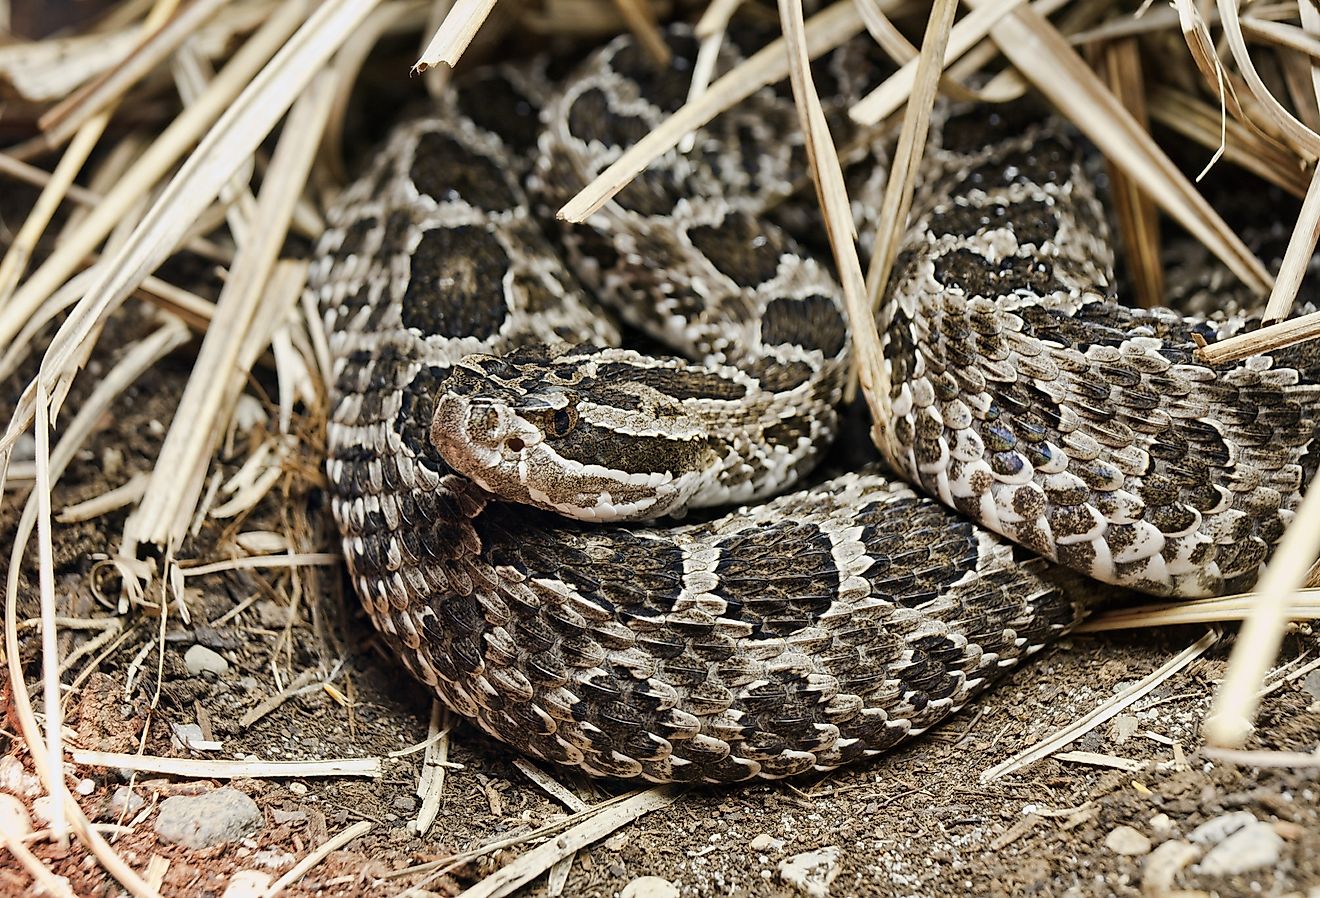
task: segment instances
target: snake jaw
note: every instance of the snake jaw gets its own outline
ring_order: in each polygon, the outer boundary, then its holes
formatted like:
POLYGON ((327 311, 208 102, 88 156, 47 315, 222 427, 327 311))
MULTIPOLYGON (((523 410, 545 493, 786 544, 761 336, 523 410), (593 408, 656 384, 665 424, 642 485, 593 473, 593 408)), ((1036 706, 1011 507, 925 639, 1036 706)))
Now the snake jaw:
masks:
POLYGON ((443 395, 437 404, 431 426, 431 442, 453 469, 475 481, 486 490, 516 501, 529 501, 519 496, 524 492, 528 457, 543 440, 539 430, 524 420, 505 404, 480 398, 451 394, 443 395))

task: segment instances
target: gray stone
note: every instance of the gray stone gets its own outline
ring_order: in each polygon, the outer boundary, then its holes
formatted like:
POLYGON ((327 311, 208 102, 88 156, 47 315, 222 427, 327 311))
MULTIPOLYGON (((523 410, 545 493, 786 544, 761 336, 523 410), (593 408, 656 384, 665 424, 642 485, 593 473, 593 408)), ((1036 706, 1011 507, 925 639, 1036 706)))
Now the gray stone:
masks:
POLYGON ((195 676, 208 671, 217 675, 225 675, 229 669, 229 664, 220 654, 204 646, 195 644, 186 651, 184 658, 184 663, 189 674, 195 676))
POLYGON ((1141 885, 1142 895, 1148 898, 1165 898, 1173 892, 1175 878, 1182 870, 1199 856, 1200 849, 1189 843, 1178 840, 1171 840, 1163 843, 1147 856, 1144 862, 1141 885))
POLYGON ((154 827, 162 839, 196 849, 204 848, 239 839, 254 833, 261 827, 263 820, 261 812, 256 803, 243 792, 226 787, 195 796, 172 796, 162 801, 154 827))
POLYGON ((1151 849, 1151 842, 1149 838, 1131 826, 1121 825, 1116 827, 1106 836, 1105 844, 1108 849, 1116 854, 1127 856, 1140 856, 1149 853, 1151 849))
POLYGON ((1316 700, 1320 700, 1320 669, 1316 669, 1307 674, 1303 681, 1303 688, 1307 692, 1316 700))
POLYGON ((1255 816, 1250 811, 1239 811, 1216 817, 1198 826, 1187 838, 1192 843, 1209 846, 1216 845, 1233 833, 1250 824, 1256 822, 1255 816))
POLYGON ((673 883, 661 877, 648 875, 636 878, 627 883, 622 890, 620 898, 678 898, 679 890, 673 883))
POLYGON ((107 804, 107 813, 116 818, 130 818, 140 810, 145 803, 145 799, 140 795, 126 786, 121 785, 114 790, 107 804))
POLYGON ((1211 849, 1197 866, 1197 872, 1213 875, 1232 875, 1273 866, 1279 860, 1284 842, 1270 824, 1254 820, 1225 838, 1211 849))
POLYGON ((840 849, 834 846, 828 846, 823 848, 798 854, 780 862, 778 866, 779 875, 782 880, 810 898, 824 898, 828 895, 830 886, 838 873, 841 854, 840 849))

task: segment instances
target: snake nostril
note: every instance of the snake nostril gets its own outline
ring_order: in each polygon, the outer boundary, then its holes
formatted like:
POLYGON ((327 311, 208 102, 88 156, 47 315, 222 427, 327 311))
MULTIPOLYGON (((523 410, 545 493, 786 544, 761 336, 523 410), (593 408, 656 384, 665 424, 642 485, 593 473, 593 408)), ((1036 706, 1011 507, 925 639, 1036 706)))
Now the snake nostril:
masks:
POLYGON ((525 447, 524 441, 518 437, 511 437, 506 440, 505 445, 511 452, 521 452, 525 447))

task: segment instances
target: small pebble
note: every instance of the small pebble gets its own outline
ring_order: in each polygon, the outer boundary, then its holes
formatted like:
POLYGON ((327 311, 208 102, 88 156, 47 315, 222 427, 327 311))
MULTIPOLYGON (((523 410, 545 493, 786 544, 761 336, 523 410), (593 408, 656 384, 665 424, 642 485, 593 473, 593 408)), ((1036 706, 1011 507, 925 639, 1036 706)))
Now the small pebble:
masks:
POLYGON ((1161 843, 1144 861, 1141 885, 1142 895, 1151 898, 1165 898, 1172 892, 1174 881, 1180 871, 1199 856, 1199 849, 1194 845, 1178 840, 1172 840, 1161 843))
POLYGON ((1196 868, 1198 872, 1214 875, 1233 875, 1272 866, 1278 862, 1284 842, 1271 825, 1255 819, 1225 838, 1211 849, 1196 868))
POLYGON ((627 883, 621 891, 620 898, 677 898, 679 891, 676 885, 661 877, 648 875, 636 878, 627 883))
POLYGON ((19 760, 10 754, 0 758, 0 790, 22 797, 32 798, 41 793, 40 781, 35 775, 28 773, 19 760))
POLYGON ((256 603, 254 607, 261 625, 268 629, 282 629, 289 622, 290 610, 289 606, 280 603, 273 600, 263 600, 256 603))
POLYGON ((752 839, 749 845, 750 849, 758 852, 773 851, 777 851, 783 848, 784 844, 783 840, 778 839, 766 833, 760 833, 752 839))
POLYGON ((241 791, 226 787, 195 796, 172 796, 162 801, 154 827, 162 839, 191 848, 204 848, 242 838, 257 832, 263 821, 262 814, 255 801, 241 791))
POLYGON ((186 651, 184 658, 184 663, 189 674, 195 676, 207 671, 221 676, 227 673, 229 669, 229 664, 220 654, 204 646, 195 644, 186 651))
POLYGON ((144 798, 126 786, 118 786, 112 794, 107 806, 107 815, 117 818, 131 818, 146 803, 144 798))
POLYGON ((272 882, 272 878, 269 874, 254 870, 240 870, 233 874, 221 898, 257 898, 265 892, 272 882))
POLYGON ((199 724, 172 724, 172 732, 173 740, 178 747, 186 749, 196 743, 204 742, 204 734, 199 724))
POLYGON ((1134 735, 1139 727, 1139 721, 1134 715, 1121 714, 1114 719, 1112 726, 1112 732, 1113 740, 1118 744, 1124 744, 1134 735))
POLYGON ((259 849, 252 854, 253 861, 267 868, 278 869, 291 867, 297 861, 297 857, 292 853, 275 849, 259 849))
POLYGON ((33 435, 25 432, 17 437, 13 444, 11 458, 12 462, 34 462, 36 457, 36 441, 33 435))
POLYGON ((0 840, 21 839, 32 831, 31 820, 25 807, 16 797, 0 792, 0 840))
POLYGON ((1320 668, 1310 672, 1303 680, 1303 689, 1311 695, 1315 700, 1320 700, 1320 668))
POLYGON ((1196 844, 1205 845, 1213 845, 1217 844, 1238 830, 1256 821, 1255 815, 1248 811, 1238 811, 1214 818, 1200 825, 1189 834, 1188 840, 1196 844))
POLYGON ((308 791, 308 787, 304 784, 297 781, 289 783, 288 787, 290 792, 298 796, 306 795, 308 791))
POLYGON ((834 846, 828 846, 823 848, 795 855, 780 862, 778 866, 779 875, 782 880, 810 898, 824 898, 828 895, 830 886, 838 874, 841 855, 840 849, 834 846))
POLYGON ((1174 831, 1174 824, 1170 817, 1164 813, 1158 813, 1150 819, 1149 824, 1153 832, 1159 836, 1168 836, 1174 831))
POLYGON ((55 818, 55 799, 49 795, 42 795, 32 800, 31 806, 32 814, 45 824, 49 824, 55 818))
POLYGON ((1150 839, 1141 832, 1130 826, 1121 825, 1111 830, 1106 837, 1105 844, 1108 849, 1116 854, 1127 856, 1140 856, 1149 853, 1151 849, 1150 839))
POLYGON ((95 789, 95 782, 91 779, 86 778, 79 780, 75 787, 76 793, 82 796, 89 796, 95 789))

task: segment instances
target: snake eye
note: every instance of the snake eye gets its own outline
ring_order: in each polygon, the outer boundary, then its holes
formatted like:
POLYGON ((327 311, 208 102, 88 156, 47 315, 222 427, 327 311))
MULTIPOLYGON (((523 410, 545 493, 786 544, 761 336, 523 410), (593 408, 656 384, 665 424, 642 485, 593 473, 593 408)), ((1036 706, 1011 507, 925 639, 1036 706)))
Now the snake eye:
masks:
POLYGON ((557 437, 565 436, 573 429, 577 422, 576 412, 570 407, 566 407, 554 411, 549 417, 548 428, 551 435, 557 437))

